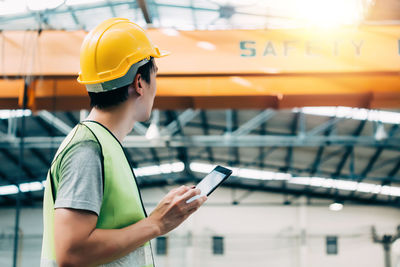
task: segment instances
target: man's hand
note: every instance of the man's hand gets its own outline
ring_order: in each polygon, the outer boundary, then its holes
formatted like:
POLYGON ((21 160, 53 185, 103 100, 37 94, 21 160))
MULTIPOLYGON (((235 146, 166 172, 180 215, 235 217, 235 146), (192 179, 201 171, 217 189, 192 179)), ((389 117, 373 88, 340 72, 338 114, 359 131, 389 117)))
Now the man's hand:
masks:
POLYGON ((177 227, 206 201, 207 197, 202 197, 190 203, 186 203, 187 200, 196 195, 200 194, 200 190, 191 188, 187 186, 181 186, 181 187, 171 190, 162 200, 150 216, 136 223, 121 229, 100 229, 96 228, 97 220, 97 215, 88 211, 63 208, 59 208, 55 210, 55 247, 58 266, 95 266, 101 264, 107 263, 124 256, 136 249, 148 241, 158 236, 166 233, 177 227))
POLYGON ((164 235, 178 226, 185 220, 203 204, 207 199, 206 195, 189 203, 185 202, 191 198, 201 193, 199 189, 195 189, 187 186, 181 186, 181 187, 171 190, 160 202, 155 209, 148 218, 150 220, 154 222, 159 227, 160 231, 159 235, 164 235))

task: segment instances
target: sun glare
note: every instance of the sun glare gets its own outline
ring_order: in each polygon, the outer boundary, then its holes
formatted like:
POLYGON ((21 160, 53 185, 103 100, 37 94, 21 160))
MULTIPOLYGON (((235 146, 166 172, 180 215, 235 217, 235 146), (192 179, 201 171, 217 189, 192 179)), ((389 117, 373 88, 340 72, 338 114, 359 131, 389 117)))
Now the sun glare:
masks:
POLYGON ((295 18, 299 19, 309 26, 324 27, 335 27, 345 25, 357 24, 362 20, 366 11, 369 1, 355 0, 304 0, 300 1, 296 1, 297 5, 295 13, 293 14, 295 18))

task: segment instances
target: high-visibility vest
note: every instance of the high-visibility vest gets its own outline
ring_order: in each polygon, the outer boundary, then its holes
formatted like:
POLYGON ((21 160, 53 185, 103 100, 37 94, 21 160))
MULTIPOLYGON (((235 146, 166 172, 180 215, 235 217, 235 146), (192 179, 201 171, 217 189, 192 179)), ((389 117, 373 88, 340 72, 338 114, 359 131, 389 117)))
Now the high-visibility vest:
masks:
MULTIPOLYGON (((77 125, 68 135, 62 143, 55 156, 47 176, 43 205, 44 227, 41 266, 44 267, 53 266, 56 258, 55 252, 54 229, 54 205, 60 180, 59 169, 63 156, 70 147, 79 142, 91 140, 97 142, 101 148, 103 166, 103 198, 100 211, 97 222, 96 228, 105 229, 117 229, 125 227, 135 223, 147 217, 142 201, 141 197, 133 171, 128 161, 124 151, 120 143, 110 131, 99 123, 92 121, 86 121, 77 125)), ((154 266, 154 262, 150 242, 145 244, 126 256, 136 263, 132 266, 139 267, 149 267, 154 266)))

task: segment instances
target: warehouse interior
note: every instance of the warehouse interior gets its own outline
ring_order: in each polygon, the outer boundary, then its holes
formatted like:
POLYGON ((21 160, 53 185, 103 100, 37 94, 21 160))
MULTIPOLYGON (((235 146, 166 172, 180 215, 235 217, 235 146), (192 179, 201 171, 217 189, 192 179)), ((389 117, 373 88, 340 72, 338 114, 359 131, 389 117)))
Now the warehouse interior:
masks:
POLYGON ((173 53, 169 57, 158 60, 157 93, 150 121, 136 123, 123 144, 141 189, 146 210, 150 213, 169 190, 183 184, 195 185, 218 164, 233 169, 233 174, 209 198, 205 205, 177 229, 152 241, 157 266, 211 267, 238 266, 285 266, 290 267, 343 266, 400 267, 400 0, 299 1, 173 0, 90 0, 28 1, 2 0, 0 7, 0 266, 39 266, 43 231, 42 205, 46 175, 58 147, 74 126, 87 117, 90 107, 85 87, 77 82, 80 45, 88 32, 106 18, 125 17, 145 28, 153 41, 173 53))

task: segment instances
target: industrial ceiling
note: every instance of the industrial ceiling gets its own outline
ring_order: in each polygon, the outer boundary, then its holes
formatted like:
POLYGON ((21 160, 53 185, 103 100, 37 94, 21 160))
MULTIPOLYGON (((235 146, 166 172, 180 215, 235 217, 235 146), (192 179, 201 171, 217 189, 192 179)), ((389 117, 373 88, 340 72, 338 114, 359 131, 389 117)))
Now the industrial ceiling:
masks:
MULTIPOLYGON (((234 176, 224 184, 229 187, 280 193, 287 196, 286 204, 290 204, 290 199, 302 195, 312 198, 322 198, 339 201, 400 207, 400 120, 398 98, 390 100, 391 107, 385 111, 346 107, 332 108, 307 108, 301 101, 295 109, 292 105, 275 109, 257 107, 256 109, 228 107, 217 108, 208 103, 201 109, 194 105, 184 107, 163 105, 160 110, 155 110, 150 121, 136 124, 133 131, 125 140, 127 155, 142 187, 158 186, 197 182, 211 165, 219 164, 234 168, 234 176)), ((11 30, 89 30, 106 18, 117 16, 126 17, 147 28, 170 28, 181 30, 281 29, 290 29, 311 25, 313 21, 305 20, 308 10, 293 19, 293 1, 263 1, 243 4, 239 1, 108 1, 62 1, 57 5, 47 9, 32 5, 15 7, 13 12, 0 9, 0 28, 5 32, 11 30)), ((20 185, 22 204, 27 205, 40 205, 43 192, 43 182, 54 154, 63 137, 88 114, 86 109, 65 111, 50 104, 43 110, 0 110, 0 206, 15 205, 18 190, 16 185, 20 185)), ((340 23, 344 25, 358 23, 373 25, 399 24, 400 1, 347 1, 355 5, 359 13, 358 22, 352 16, 340 23)), ((19 78, 26 82, 28 77, 3 77, 3 81, 12 82, 19 78)), ((5 73, 4 55, 1 55, 1 71, 5 73)), ((2 1, 0 8, 4 7, 13 1, 2 1)), ((371 107, 371 101, 362 106, 371 107)), ((56 98, 51 103, 64 100, 56 98)))

